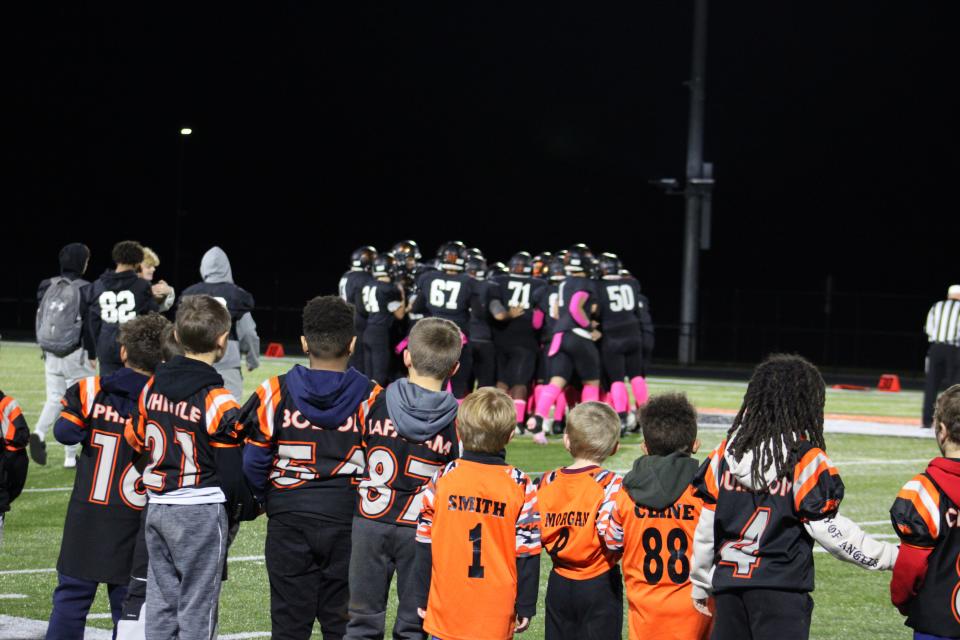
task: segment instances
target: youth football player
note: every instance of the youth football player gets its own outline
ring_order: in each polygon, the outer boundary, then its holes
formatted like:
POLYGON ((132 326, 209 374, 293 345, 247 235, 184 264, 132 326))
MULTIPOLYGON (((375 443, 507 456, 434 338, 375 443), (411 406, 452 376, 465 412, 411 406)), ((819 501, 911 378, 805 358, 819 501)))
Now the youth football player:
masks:
POLYGON ((377 398, 366 415, 363 443, 366 454, 366 470, 359 486, 359 499, 353 523, 350 565, 350 616, 346 636, 350 640, 383 638, 390 582, 396 570, 399 601, 393 632, 393 638, 422 638, 423 631, 413 591, 416 527, 425 485, 438 469, 459 456, 459 442, 455 421, 458 405, 453 395, 442 389, 444 382, 455 373, 462 345, 460 331, 454 323, 438 318, 424 318, 412 328, 404 358, 409 374, 391 384, 377 398))
POLYGON ((538 502, 541 515, 541 536, 543 548, 549 553, 553 562, 546 593, 545 637, 549 640, 577 639, 587 637, 599 640, 617 640, 621 638, 623 611, 623 585, 616 555, 605 548, 599 535, 598 518, 602 504, 620 488, 621 477, 602 467, 603 462, 618 449, 620 427, 618 417, 609 406, 598 402, 588 402, 579 405, 569 413, 563 439, 564 445, 574 459, 572 464, 544 474, 538 486, 538 502))
POLYGON ((943 392, 937 400, 934 420, 936 440, 942 455, 932 460, 924 472, 913 477, 899 492, 890 510, 892 522, 901 544, 890 587, 893 603, 906 618, 906 624, 914 630, 916 640, 960 637, 960 603, 957 599, 958 589, 957 557, 960 552, 960 531, 957 527, 957 514, 960 507, 960 385, 954 385, 943 392))
POLYGON ((217 609, 228 540, 227 504, 234 503, 239 478, 226 472, 217 459, 240 446, 241 435, 238 431, 239 404, 223 386, 223 379, 212 366, 225 353, 232 320, 226 307, 210 296, 183 296, 176 315, 175 334, 185 353, 158 366, 155 376, 145 385, 139 399, 137 416, 126 425, 125 438, 136 450, 149 452, 149 459, 141 479, 149 494, 145 530, 145 537, 149 558, 146 606, 147 637, 211 637, 217 629, 217 609))
POLYGON ((317 620, 325 638, 342 638, 348 618, 348 578, 351 549, 351 531, 357 495, 356 485, 365 467, 361 426, 382 388, 347 364, 355 341, 353 307, 336 296, 315 297, 304 306, 301 345, 309 360, 309 367, 294 365, 287 373, 264 381, 243 407, 242 422, 249 436, 244 452, 244 473, 255 494, 264 500, 268 519, 265 553, 270 589, 272 637, 281 639, 308 638, 317 620))
POLYGON ((890 570, 896 561, 897 547, 868 537, 855 523, 837 513, 844 494, 844 484, 826 453, 823 433, 825 386, 819 371, 802 357, 774 354, 755 368, 740 409, 724 441, 704 460, 693 481, 696 495, 705 502, 695 531, 691 578, 694 585, 691 596, 699 610, 707 612, 706 597, 713 592, 716 609, 712 639, 740 639, 804 640, 808 637, 813 604, 809 594, 814 588, 813 539, 837 558, 870 570, 890 570))
POLYGON ((54 437, 65 445, 81 445, 74 486, 68 506, 57 567, 58 584, 53 593, 53 606, 46 635, 48 639, 82 637, 88 613, 100 583, 107 585, 114 625, 118 623, 131 572, 133 554, 146 500, 135 463, 139 455, 124 439, 124 427, 129 416, 135 413, 140 393, 160 362, 163 335, 170 322, 159 314, 151 313, 133 319, 120 327, 118 339, 124 367, 105 377, 88 376, 68 389, 62 401, 63 409, 54 427, 54 437))
POLYGON ((691 456, 698 448, 696 411, 684 395, 667 394, 653 397, 641 410, 644 455, 634 461, 631 471, 624 477, 623 486, 603 505, 602 526, 604 543, 610 550, 622 553, 622 564, 629 607, 628 624, 630 640, 655 637, 667 640, 706 640, 710 633, 711 618, 690 605, 692 586, 689 577, 694 533, 702 507, 702 500, 695 496, 691 484, 699 465, 691 456))
POLYGON ((515 411, 511 398, 501 391, 488 387, 479 389, 464 400, 458 414, 458 429, 464 448, 463 457, 448 464, 430 480, 425 491, 417 531, 417 578, 415 595, 427 634, 446 639, 505 640, 527 629, 535 612, 539 579, 540 524, 536 486, 522 471, 504 462, 504 449, 515 430, 515 411))

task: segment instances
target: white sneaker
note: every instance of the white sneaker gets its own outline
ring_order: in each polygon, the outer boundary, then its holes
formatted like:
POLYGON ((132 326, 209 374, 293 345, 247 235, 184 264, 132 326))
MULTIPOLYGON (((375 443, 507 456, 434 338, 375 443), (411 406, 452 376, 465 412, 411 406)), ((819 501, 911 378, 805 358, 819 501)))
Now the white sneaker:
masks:
POLYGON ((77 465, 76 457, 73 455, 66 455, 64 460, 63 467, 66 468, 75 468, 77 465))

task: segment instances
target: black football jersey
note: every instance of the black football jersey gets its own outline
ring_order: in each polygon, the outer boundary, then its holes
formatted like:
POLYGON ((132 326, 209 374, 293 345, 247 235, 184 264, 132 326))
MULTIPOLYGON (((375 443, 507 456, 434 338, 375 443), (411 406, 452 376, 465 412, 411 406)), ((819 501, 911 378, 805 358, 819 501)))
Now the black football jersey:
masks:
POLYGON ((274 453, 266 496, 266 507, 268 516, 284 512, 299 512, 336 522, 351 522, 356 508, 356 489, 365 468, 362 431, 365 414, 383 389, 371 380, 369 396, 338 429, 325 429, 311 424, 296 406, 287 390, 284 374, 264 381, 243 407, 242 420, 248 436, 248 445, 273 449, 274 453))
POLYGON ((637 280, 620 278, 619 275, 605 278, 596 282, 598 310, 601 331, 626 327, 635 327, 640 331, 640 310, 644 307, 637 280))
POLYGON ((361 333, 366 324, 367 318, 367 314, 366 310, 362 304, 355 304, 359 297, 362 303, 362 290, 364 286, 374 281, 371 275, 366 270, 351 270, 344 273, 340 279, 338 285, 339 296, 345 301, 355 305, 355 327, 358 333, 361 333))
POLYGON ((91 285, 90 292, 89 318, 91 331, 97 346, 97 358, 112 363, 120 363, 119 345, 117 341, 119 326, 140 315, 159 309, 152 292, 150 283, 132 271, 118 273, 108 270, 91 285))
POLYGON ((418 296, 412 310, 428 317, 437 317, 449 320, 457 324, 461 331, 469 335, 470 307, 475 280, 465 273, 447 273, 440 271, 429 271, 420 276, 417 282, 418 296))
POLYGON ((147 382, 139 398, 137 415, 129 424, 124 434, 137 451, 149 451, 149 460, 142 474, 143 485, 153 494, 163 495, 184 488, 201 489, 224 486, 217 474, 215 448, 239 447, 241 443, 239 428, 240 406, 229 391, 221 387, 206 387, 175 403, 155 389, 155 376, 147 382))
POLYGON ((494 323, 494 339, 497 344, 503 346, 524 346, 534 350, 538 347, 537 332, 533 325, 534 312, 543 306, 546 293, 546 283, 542 280, 516 274, 510 274, 494 278, 497 288, 493 294, 507 309, 511 307, 522 307, 525 311, 524 315, 506 321, 494 323))
POLYGON ((181 294, 180 299, 190 295, 206 295, 214 298, 226 307, 231 317, 231 326, 229 338, 237 341, 236 323, 243 315, 254 310, 255 304, 253 296, 243 288, 228 282, 209 283, 205 282, 200 282, 186 288, 181 294))
POLYGON ((959 517, 960 509, 936 483, 928 473, 922 473, 913 477, 899 492, 890 510, 892 523, 902 543, 915 547, 932 550, 928 556, 926 574, 916 596, 907 604, 908 614, 906 624, 918 632, 938 637, 960 637, 960 542, 959 517))
POLYGON ((801 443, 791 477, 778 479, 764 492, 754 492, 740 484, 729 470, 724 456, 726 439, 704 461, 692 483, 696 493, 704 502, 704 509, 715 510, 714 531, 715 570, 713 577, 713 592, 742 588, 762 588, 812 592, 814 588, 813 541, 803 525, 805 521, 821 520, 836 514, 844 494, 844 485, 837 471, 824 451, 808 443, 801 443))
POLYGON ((394 312, 403 302, 401 290, 397 284, 372 279, 360 288, 353 301, 356 306, 364 308, 367 318, 367 325, 388 328, 393 325, 395 319, 394 312))
POLYGON ((359 486, 358 514, 363 517, 401 526, 416 527, 425 486, 435 473, 449 462, 459 457, 460 444, 454 421, 427 441, 420 443, 412 442, 399 435, 387 411, 386 393, 379 395, 366 415, 363 439, 366 452, 366 469, 359 486))
MULTIPOLYGON (((57 569, 61 573, 80 579, 115 584, 126 584, 130 575, 133 551, 140 524, 140 513, 146 504, 146 495, 133 461, 139 456, 124 438, 125 423, 136 411, 136 397, 105 391, 101 385, 101 378, 96 376, 83 379, 68 389, 61 402, 63 406, 60 418, 69 421, 83 436, 73 489, 68 506, 57 569)), ((112 375, 139 375, 127 369, 122 369, 112 375)), ((146 376, 139 376, 146 383, 146 376)))
POLYGON ((492 341, 491 325, 493 318, 489 310, 490 301, 498 294, 499 287, 496 283, 489 281, 474 280, 472 288, 473 297, 471 298, 470 307, 469 336, 472 341, 492 341))
POLYGON ((559 284, 557 294, 557 303, 558 317, 553 326, 554 333, 561 333, 575 330, 580 331, 589 331, 589 327, 585 327, 574 317, 576 313, 571 305, 576 298, 586 295, 586 301, 582 306, 585 316, 589 319, 592 306, 597 303, 597 296, 594 282, 587 278, 575 276, 568 276, 559 284))

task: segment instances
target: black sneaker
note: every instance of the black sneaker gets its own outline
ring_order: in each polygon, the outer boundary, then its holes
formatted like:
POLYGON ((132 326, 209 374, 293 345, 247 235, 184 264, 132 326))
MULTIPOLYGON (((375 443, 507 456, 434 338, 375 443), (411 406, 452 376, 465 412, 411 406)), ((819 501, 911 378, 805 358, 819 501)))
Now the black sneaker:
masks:
POLYGON ((551 430, 553 435, 563 435, 565 428, 565 420, 559 420, 553 422, 551 430))
POLYGON ((31 433, 29 439, 29 453, 32 460, 39 465, 46 465, 47 459, 47 455, 45 442, 40 437, 37 433, 31 433))

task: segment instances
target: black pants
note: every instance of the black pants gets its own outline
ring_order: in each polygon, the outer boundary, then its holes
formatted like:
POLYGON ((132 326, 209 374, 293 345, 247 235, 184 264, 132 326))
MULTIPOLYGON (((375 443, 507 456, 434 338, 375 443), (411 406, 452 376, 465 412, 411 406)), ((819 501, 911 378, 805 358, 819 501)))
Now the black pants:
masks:
POLYGON ((270 583, 272 635, 273 639, 303 639, 311 637, 314 620, 319 621, 324 640, 339 640, 344 635, 348 618, 348 578, 351 547, 351 528, 349 524, 332 523, 293 513, 283 513, 269 517, 265 548, 265 560, 270 583))
POLYGON ((924 391, 922 421, 924 426, 932 426, 935 402, 940 390, 957 382, 958 364, 960 357, 960 347, 941 343, 931 343, 928 350, 926 362, 926 377, 924 391))
POLYGON ((398 603, 392 636, 396 640, 420 640, 424 637, 422 622, 417 613, 417 604, 414 599, 413 581, 415 576, 416 529, 357 517, 353 524, 353 544, 350 560, 350 588, 349 621, 346 634, 346 640, 383 639, 385 630, 385 622, 390 586, 395 571, 397 576, 398 603))
POLYGON ((710 640, 808 640, 814 602, 808 593, 767 589, 746 589, 715 594, 714 627, 710 640))
POLYGON ((576 371, 581 381, 600 380, 600 363, 599 354, 594 341, 574 333, 572 331, 563 333, 559 351, 548 360, 548 369, 550 377, 559 376, 569 383, 576 371))
POLYGON ((364 368, 363 373, 385 387, 389 382, 389 378, 392 348, 389 329, 378 325, 368 325, 363 336, 364 368))
POLYGON ((458 399, 463 399, 473 388, 473 375, 472 352, 468 344, 463 347, 459 361, 460 366, 457 372, 450 381, 454 397, 458 399))
POLYGON ((537 361, 537 349, 535 345, 529 347, 521 345, 504 344, 495 344, 496 358, 496 369, 497 381, 505 384, 509 387, 522 385, 526 386, 531 382, 535 373, 537 361))
POLYGON ((477 387, 483 387, 494 386, 496 382, 496 371, 495 350, 492 342, 488 341, 472 341, 468 343, 467 347, 471 352, 473 368, 473 376, 476 382, 477 387))
POLYGON ((619 566, 602 575, 588 580, 574 580, 562 577, 553 570, 549 576, 546 598, 545 640, 620 640, 622 633, 623 611, 623 584, 619 566))
POLYGON ((611 329, 604 333, 599 343, 601 360, 607 382, 622 382, 626 376, 630 378, 643 375, 643 368, 642 340, 639 328, 634 328, 629 327, 611 329))

